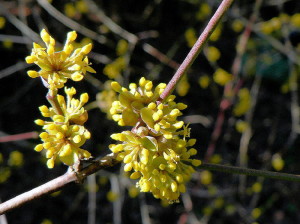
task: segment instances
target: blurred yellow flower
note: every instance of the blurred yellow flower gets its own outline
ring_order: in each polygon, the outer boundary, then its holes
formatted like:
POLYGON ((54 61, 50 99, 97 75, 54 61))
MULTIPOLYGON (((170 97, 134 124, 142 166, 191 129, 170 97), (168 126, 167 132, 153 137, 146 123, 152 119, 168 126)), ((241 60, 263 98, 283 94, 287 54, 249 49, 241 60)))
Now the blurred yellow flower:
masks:
POLYGON ((213 75, 213 78, 216 83, 222 86, 223 86, 228 83, 228 82, 232 80, 232 74, 231 74, 220 68, 218 68, 213 75))

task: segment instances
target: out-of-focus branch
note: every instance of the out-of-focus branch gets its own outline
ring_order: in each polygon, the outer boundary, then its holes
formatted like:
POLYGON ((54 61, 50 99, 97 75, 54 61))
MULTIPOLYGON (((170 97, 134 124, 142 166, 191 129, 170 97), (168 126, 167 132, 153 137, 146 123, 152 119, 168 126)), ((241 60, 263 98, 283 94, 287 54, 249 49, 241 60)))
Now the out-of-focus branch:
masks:
POLYGON ((238 77, 241 67, 242 57, 245 53, 248 40, 252 31, 253 25, 257 18, 261 4, 262 4, 262 0, 256 0, 254 7, 253 13, 248 21, 244 31, 241 36, 237 45, 237 54, 234 60, 232 67, 232 73, 234 78, 235 84, 232 82, 227 83, 224 89, 223 95, 223 99, 221 100, 219 112, 217 116, 217 120, 216 120, 214 129, 212 133, 211 139, 205 156, 205 161, 209 161, 210 157, 214 152, 216 143, 221 133, 225 118, 225 112, 232 104, 233 98, 241 87, 242 81, 238 77), (227 97, 232 90, 234 94, 231 99, 227 97))
POLYGON ((18 141, 27 139, 31 139, 38 138, 38 133, 34 131, 35 132, 30 132, 18 134, 12 135, 1 136, 0 138, 0 142, 5 142, 18 141))
POLYGON ((161 95, 157 102, 158 104, 160 103, 170 95, 173 91, 175 87, 180 80, 187 71, 197 57, 201 51, 204 45, 208 40, 210 36, 213 32, 223 16, 230 6, 232 4, 233 0, 223 0, 221 4, 219 6, 217 10, 210 20, 202 33, 180 66, 174 75, 161 95))
POLYGON ((286 173, 276 172, 263 170, 259 170, 232 166, 216 164, 204 163, 197 168, 208 170, 221 172, 233 174, 243 175, 252 176, 256 176, 281 180, 300 182, 300 176, 286 173))
MULTIPOLYGON (((105 14, 93 1, 89 0, 85 0, 88 6, 90 11, 93 15, 93 17, 104 24, 114 33, 125 39, 130 43, 135 46, 141 38, 140 38, 136 35, 132 33, 131 33, 120 26, 107 16, 105 14)), ((150 44, 144 43, 142 46, 143 50, 150 55, 157 59, 161 62, 165 64, 174 69, 177 69, 179 66, 179 64, 168 57, 150 44)))
POLYGON ((122 27, 117 24, 107 16, 105 14, 93 1, 89 0, 85 0, 88 6, 90 11, 101 20, 101 22, 107 26, 112 32, 117 34, 131 43, 134 44, 138 41, 138 37, 135 35, 122 28, 122 27))
POLYGON ((37 0, 38 3, 54 18, 58 20, 70 28, 75 30, 85 36, 97 41, 98 42, 102 44, 106 43, 106 37, 103 36, 89 29, 70 19, 56 9, 46 0, 37 0))
POLYGON ((4 4, 5 3, 0 2, 0 14, 3 14, 8 20, 9 21, 19 30, 25 35, 32 40, 36 42, 37 42, 41 39, 40 38, 37 33, 36 33, 24 23, 15 16, 13 15, 9 12, 4 4))

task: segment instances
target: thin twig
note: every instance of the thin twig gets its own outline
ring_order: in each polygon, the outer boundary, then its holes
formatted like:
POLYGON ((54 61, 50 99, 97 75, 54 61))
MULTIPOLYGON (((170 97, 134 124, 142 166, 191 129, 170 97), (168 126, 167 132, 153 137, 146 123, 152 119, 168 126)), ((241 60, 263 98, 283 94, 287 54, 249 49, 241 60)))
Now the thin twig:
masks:
POLYGON ((176 85, 187 71, 201 51, 205 43, 206 43, 223 16, 230 6, 232 4, 233 0, 223 0, 222 2, 215 13, 210 20, 202 33, 188 54, 174 75, 161 95, 157 102, 157 104, 161 103, 164 100, 172 93, 176 85))
MULTIPOLYGON (((252 127, 249 125, 252 123, 254 112, 257 102, 259 90, 261 83, 261 75, 257 74, 254 81, 250 92, 251 100, 251 105, 249 110, 247 111, 245 121, 249 124, 246 129, 243 133, 240 140, 239 155, 239 165, 242 167, 247 167, 248 163, 248 151, 250 140, 252 136, 252 127)), ((244 176, 239 178, 239 190, 240 194, 244 194, 245 193, 246 183, 246 176, 244 176)))
POLYGON ((297 182, 300 182, 300 175, 296 175, 292 174, 277 172, 263 170, 259 170, 232 166, 216 164, 203 163, 197 168, 208 170, 222 172, 226 173, 243 175, 252 176, 258 176, 262 177, 275 179, 282 180, 297 182))
POLYGON ((1 79, 10 75, 16 72, 27 68, 31 66, 24 62, 17 62, 17 63, 6 68, 0 71, 0 79, 1 79))
POLYGON ((117 199, 113 201, 113 223, 116 224, 121 224, 122 222, 121 213, 122 207, 121 198, 121 194, 119 181, 117 175, 113 174, 112 176, 111 174, 109 180, 110 178, 111 190, 112 192, 117 195, 117 199))
POLYGON ((83 26, 67 17, 55 8, 46 0, 37 0, 38 3, 54 18, 61 22, 66 26, 74 30, 75 30, 85 36, 97 41, 98 42, 102 44, 106 43, 106 37, 103 36, 83 26))
MULTIPOLYGON (((125 39, 130 43, 135 46, 138 42, 141 39, 136 35, 132 33, 131 33, 120 26, 107 16, 105 15, 104 11, 99 8, 93 1, 89 0, 84 0, 86 1, 90 11, 93 13, 93 17, 102 22, 106 26, 114 33, 125 39)), ((179 64, 168 57, 150 44, 144 43, 142 46, 143 50, 150 55, 154 57, 163 63, 176 70, 179 66, 179 64)))
POLYGON ((140 209, 141 217, 142 224, 149 224, 153 223, 151 221, 149 209, 149 208, 146 202, 145 198, 145 194, 139 194, 139 197, 140 201, 139 199, 140 207, 139 205, 140 209))
POLYGON ((96 182, 96 178, 95 174, 91 174, 93 175, 88 176, 87 180, 88 188, 88 224, 95 224, 96 222, 96 209, 97 205, 96 200, 96 189, 97 185, 96 182))
POLYGON ((39 35, 36 33, 30 28, 16 17, 9 12, 3 3, 0 2, 0 14, 3 14, 13 25, 25 35, 32 40, 36 42, 38 42, 40 39, 39 35))
POLYGON ((24 36, 8 35, 4 34, 0 34, 0 41, 4 41, 8 40, 14 42, 12 43, 23 44, 32 44, 32 42, 28 37, 24 36))
POLYGON ((30 132, 18 134, 13 135, 1 136, 0 138, 0 142, 5 142, 18 141, 28 139, 34 139, 38 138, 38 133, 34 131, 35 132, 30 132))
POLYGON ((88 6, 90 11, 101 20, 101 22, 105 24, 112 32, 117 34, 131 43, 135 45, 138 40, 138 37, 124 29, 107 16, 105 14, 93 1, 89 0, 85 0, 88 6))

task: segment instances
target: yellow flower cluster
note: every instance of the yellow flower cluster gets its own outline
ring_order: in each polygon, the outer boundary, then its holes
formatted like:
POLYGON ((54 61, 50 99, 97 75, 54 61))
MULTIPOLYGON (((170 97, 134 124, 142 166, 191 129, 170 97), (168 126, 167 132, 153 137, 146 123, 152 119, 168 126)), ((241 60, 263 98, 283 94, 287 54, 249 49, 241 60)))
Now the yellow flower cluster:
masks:
POLYGON ((191 175, 194 171, 194 166, 200 165, 200 160, 190 159, 190 157, 196 154, 198 150, 191 148, 197 140, 193 139, 187 140, 190 134, 190 129, 185 126, 183 121, 178 121, 177 117, 181 115, 181 111, 187 107, 185 104, 174 102, 175 96, 171 94, 164 102, 157 104, 155 103, 166 86, 164 83, 159 84, 152 92, 153 85, 151 81, 147 80, 144 77, 139 80, 139 85, 131 83, 128 89, 122 87, 116 82, 112 82, 112 88, 119 93, 118 101, 113 102, 111 110, 112 118, 122 126, 135 126, 131 131, 125 131, 110 136, 121 143, 117 144, 111 144, 109 147, 111 151, 118 154, 118 158, 125 163, 124 170, 132 173, 130 177, 133 179, 140 179, 137 185, 142 192, 150 192, 157 198, 163 199, 172 202, 177 201, 180 193, 185 192, 185 184, 191 177, 191 175))
POLYGON ((96 95, 96 101, 99 108, 105 113, 106 113, 108 119, 112 119, 111 115, 109 111, 113 102, 117 99, 117 95, 116 92, 111 89, 111 80, 109 80, 104 83, 104 89, 96 95))
POLYGON ((86 140, 90 138, 90 133, 83 125, 86 121, 88 117, 87 112, 82 106, 88 101, 88 97, 87 93, 82 93, 79 100, 72 97, 76 94, 76 90, 73 88, 65 88, 65 92, 67 96, 67 102, 62 95, 57 95, 58 105, 62 112, 60 113, 52 107, 49 108, 44 105, 39 108, 41 112, 42 116, 51 118, 52 121, 46 121, 39 119, 34 122, 42 127, 45 131, 40 134, 40 137, 44 144, 38 144, 35 148, 36 151, 40 151, 46 149, 47 166, 50 168, 54 168, 54 162, 57 157, 65 164, 71 166, 79 160, 84 158, 88 158, 91 156, 89 152, 80 148, 84 144, 86 140))
POLYGON ((232 74, 229 73, 221 68, 218 68, 213 75, 213 78, 216 83, 222 86, 226 85, 229 81, 230 82, 233 78, 232 74))
POLYGON ((251 97, 249 89, 245 88, 243 88, 239 90, 238 94, 238 98, 239 98, 237 103, 236 104, 233 109, 233 114, 236 116, 241 116, 245 114, 251 107, 251 97))
POLYGON ((74 49, 72 42, 76 39, 77 35, 75 31, 69 32, 64 46, 62 51, 55 52, 55 40, 49 35, 44 28, 41 32, 41 37, 45 44, 46 44, 46 48, 43 47, 36 43, 34 43, 31 55, 26 57, 26 62, 30 64, 33 63, 39 66, 41 70, 39 71, 29 70, 28 75, 33 78, 40 77, 49 84, 49 89, 55 89, 62 88, 68 79, 72 79, 74 81, 79 81, 83 79, 83 75, 88 71, 89 72, 95 73, 95 70, 89 66, 88 59, 86 55, 91 51, 92 45, 88 44, 81 48, 74 49))

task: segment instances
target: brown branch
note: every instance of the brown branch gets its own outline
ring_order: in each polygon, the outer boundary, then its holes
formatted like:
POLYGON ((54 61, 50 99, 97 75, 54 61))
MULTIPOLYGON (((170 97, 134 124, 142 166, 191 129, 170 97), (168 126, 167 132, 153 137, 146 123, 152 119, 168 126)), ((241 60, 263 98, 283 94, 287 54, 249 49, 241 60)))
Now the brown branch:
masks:
POLYGON ((74 170, 70 169, 63 175, 52 180, 44 184, 24 193, 17 196, 7 201, 0 204, 0 215, 3 214, 24 204, 45 195, 59 190, 67 185, 72 182, 82 183, 86 177, 102 169, 116 165, 119 161, 116 160, 116 154, 110 154, 100 159, 95 161, 91 164, 84 168, 76 172, 74 170))
POLYGON ((18 134, 2 136, 0 138, 0 142, 4 142, 17 141, 28 139, 33 139, 38 138, 38 133, 34 131, 32 132, 30 132, 18 134))

